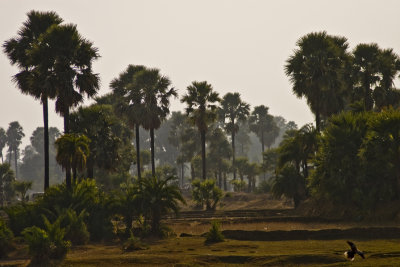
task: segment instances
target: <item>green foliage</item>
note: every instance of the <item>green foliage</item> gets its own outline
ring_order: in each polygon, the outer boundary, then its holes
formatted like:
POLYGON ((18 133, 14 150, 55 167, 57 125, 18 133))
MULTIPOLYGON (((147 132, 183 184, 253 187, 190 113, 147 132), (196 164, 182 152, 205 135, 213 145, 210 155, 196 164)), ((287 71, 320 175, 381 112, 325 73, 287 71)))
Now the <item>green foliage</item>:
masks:
POLYGON ((64 240, 65 230, 64 228, 61 228, 61 217, 58 218, 54 223, 50 223, 48 219, 43 215, 44 229, 34 226, 26 228, 22 233, 26 242, 28 243, 29 248, 29 252, 32 258, 32 262, 35 264, 43 264, 47 262, 51 259, 61 259, 65 257, 68 250, 70 246, 70 242, 64 240))
POLYGON ((176 179, 176 177, 170 176, 164 179, 155 176, 147 177, 140 180, 140 188, 139 197, 142 202, 142 212, 146 219, 151 219, 151 229, 153 233, 159 235, 161 232, 161 224, 160 224, 162 215, 164 215, 171 211, 175 212, 177 214, 179 210, 179 202, 184 203, 185 205, 185 201, 178 187, 170 182, 176 179))
POLYGON ((83 210, 78 214, 73 209, 67 209, 63 218, 62 223, 65 227, 66 232, 65 233, 65 239, 70 241, 74 245, 81 245, 85 244, 89 241, 90 237, 90 233, 88 232, 86 224, 84 220, 88 215, 87 210, 83 210))
POLYGON ((14 248, 13 244, 13 240, 14 236, 13 233, 8 227, 5 221, 4 220, 0 220, 0 258, 2 258, 6 257, 8 252, 12 250, 14 248))
POLYGON ((43 221, 40 215, 45 211, 40 208, 40 206, 35 203, 18 203, 20 204, 13 205, 5 208, 5 212, 6 212, 9 218, 9 225, 11 229, 15 235, 20 235, 21 232, 26 228, 34 225, 39 226, 43 226, 43 221))
POLYGON ((261 181, 256 189, 256 193, 269 193, 271 190, 271 184, 269 182, 265 181, 261 181))
POLYGON ((140 238, 134 236, 132 231, 130 229, 130 235, 126 242, 124 242, 123 246, 123 250, 126 251, 130 252, 132 251, 146 249, 147 247, 141 242, 140 238))
POLYGON ((11 201, 12 197, 14 196, 14 192, 12 184, 13 183, 15 179, 15 175, 11 168, 11 166, 7 163, 2 163, 4 164, 0 164, 0 202, 1 206, 3 206, 5 201, 11 201))
POLYGON ((225 241, 224 240, 224 237, 220 229, 220 223, 217 221, 212 221, 211 223, 211 227, 209 231, 206 235, 206 238, 205 243, 208 244, 216 243, 225 241))
POLYGON ((212 179, 206 179, 205 181, 201 181, 197 179, 192 182, 192 195, 193 199, 198 205, 202 207, 206 206, 206 210, 215 210, 218 203, 221 199, 223 195, 222 191, 216 185, 216 181, 212 179))
POLYGON ((246 188, 247 185, 245 181, 236 179, 237 180, 232 180, 231 183, 233 185, 235 193, 236 192, 243 192, 247 189, 246 188))
POLYGON ((21 201, 26 201, 28 197, 26 194, 29 189, 31 189, 32 185, 32 181, 14 181, 13 183, 13 187, 16 192, 20 194, 21 201))

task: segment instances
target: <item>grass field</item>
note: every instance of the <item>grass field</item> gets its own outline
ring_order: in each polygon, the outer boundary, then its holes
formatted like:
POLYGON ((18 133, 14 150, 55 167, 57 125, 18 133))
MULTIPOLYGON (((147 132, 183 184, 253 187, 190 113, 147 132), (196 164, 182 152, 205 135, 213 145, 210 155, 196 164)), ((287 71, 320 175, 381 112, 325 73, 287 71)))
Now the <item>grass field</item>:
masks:
MULTIPOLYGON (((260 236, 265 232, 287 231, 289 238, 284 242, 282 238, 268 239, 277 241, 263 241, 235 240, 226 238, 224 242, 208 245, 204 244, 205 238, 200 236, 209 230, 211 218, 169 219, 165 222, 178 236, 162 240, 145 240, 147 249, 130 252, 124 252, 120 242, 90 244, 72 248, 63 261, 54 263, 54 266, 70 267, 101 266, 99 267, 115 266, 259 266, 400 266, 400 234, 399 225, 394 222, 375 222, 377 223, 300 220, 280 218, 276 220, 257 216, 247 218, 238 216, 218 218, 222 224, 222 230, 240 230, 242 235, 255 237, 260 236), (345 259, 343 253, 349 248, 346 242, 348 238, 355 242, 359 249, 365 252, 366 256, 364 260, 359 256, 352 262, 345 259), (316 232, 332 231, 326 239, 320 238, 299 240, 295 235, 297 230, 306 230, 316 232), (377 234, 369 234, 371 227, 381 227, 377 234), (361 229, 361 233, 351 236, 354 229, 361 229), (179 237, 181 233, 186 233, 189 237, 179 237), (381 237, 380 233, 384 233, 385 239, 381 237), (342 229, 341 235, 336 234, 342 229)), ((224 203, 222 210, 230 210, 239 211, 237 215, 242 215, 241 210, 251 209, 259 206, 260 202, 268 202, 258 196, 242 195, 233 195, 232 200, 224 203), (235 202, 241 205, 235 207, 235 202), (249 206, 244 206, 244 201, 249 206)), ((0 266, 29 266, 29 257, 26 246, 20 244, 17 250, 9 254, 9 259, 0 261, 0 266)), ((268 205, 261 208, 268 209, 276 209, 289 208, 282 203, 269 201, 268 205)))

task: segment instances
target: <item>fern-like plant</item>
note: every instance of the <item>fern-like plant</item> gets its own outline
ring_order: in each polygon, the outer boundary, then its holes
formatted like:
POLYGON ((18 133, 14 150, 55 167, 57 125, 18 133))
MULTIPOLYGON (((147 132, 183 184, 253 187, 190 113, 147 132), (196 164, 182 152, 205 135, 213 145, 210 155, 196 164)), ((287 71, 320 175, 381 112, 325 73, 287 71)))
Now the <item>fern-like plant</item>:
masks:
POLYGON ((223 242, 224 241, 224 237, 220 229, 220 223, 217 221, 212 221, 211 223, 211 227, 209 231, 206 235, 205 245, 206 244, 210 244, 214 243, 223 242))

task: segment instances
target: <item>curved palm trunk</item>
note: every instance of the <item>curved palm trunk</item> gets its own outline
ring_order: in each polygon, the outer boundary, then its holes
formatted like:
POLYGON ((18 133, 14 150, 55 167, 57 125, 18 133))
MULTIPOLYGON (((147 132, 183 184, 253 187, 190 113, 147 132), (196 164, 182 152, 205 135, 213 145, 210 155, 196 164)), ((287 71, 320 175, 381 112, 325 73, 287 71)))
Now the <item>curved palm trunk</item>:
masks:
POLYGON ((205 145, 206 139, 205 141, 206 132, 202 130, 200 133, 201 134, 201 138, 202 154, 202 176, 203 180, 206 180, 206 149, 205 145))
POLYGON ((48 101, 47 97, 42 100, 43 104, 43 111, 44 131, 44 162, 45 166, 44 181, 44 191, 46 191, 49 187, 49 136, 48 117, 48 101))
MULTIPOLYGON (((64 133, 67 134, 69 133, 69 108, 67 108, 64 113, 64 133)), ((66 184, 67 188, 71 189, 71 168, 70 164, 66 164, 66 184)))
POLYGON ((184 182, 184 163, 181 163, 181 188, 183 188, 184 182))
POLYGON ((141 172, 140 155, 140 145, 139 130, 139 126, 140 125, 136 124, 135 131, 136 146, 137 162, 137 171, 138 179, 140 182, 141 178, 141 172))
POLYGON ((155 155, 154 150, 154 130, 152 127, 150 130, 150 136, 151 152, 151 158, 152 172, 152 176, 155 177, 155 162, 154 153, 155 155))

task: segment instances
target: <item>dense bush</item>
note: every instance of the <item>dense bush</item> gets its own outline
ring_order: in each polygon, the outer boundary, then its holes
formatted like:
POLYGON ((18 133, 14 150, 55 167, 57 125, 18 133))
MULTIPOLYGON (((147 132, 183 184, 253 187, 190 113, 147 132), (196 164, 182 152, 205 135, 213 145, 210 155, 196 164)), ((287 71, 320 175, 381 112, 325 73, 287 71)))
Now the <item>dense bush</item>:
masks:
POLYGON ((245 191, 247 186, 246 182, 242 180, 236 179, 237 180, 232 180, 231 183, 233 186, 234 191, 237 192, 243 192, 245 191))
POLYGON ((63 219, 63 225, 65 225, 66 232, 65 235, 65 239, 70 241, 74 245, 81 245, 85 244, 89 241, 90 235, 87 229, 87 227, 84 220, 87 216, 88 215, 85 209, 78 215, 73 209, 69 209, 65 211, 65 215, 63 219))
POLYGON ((209 231, 206 235, 206 238, 205 243, 207 244, 216 243, 224 241, 224 237, 221 231, 220 230, 220 223, 217 221, 212 221, 211 223, 211 227, 209 231))
POLYGON ((6 223, 2 220, 0 220, 0 258, 2 258, 6 257, 8 252, 13 249, 13 240, 14 236, 12 232, 8 227, 6 223))
POLYGON ((9 226, 15 235, 20 235, 23 230, 28 227, 33 226, 44 227, 43 221, 41 215, 42 214, 47 214, 46 210, 42 210, 38 204, 34 203, 21 203, 12 206, 6 207, 5 210, 9 218, 9 226))
POLYGON ((33 264, 44 264, 51 259, 61 259, 65 257, 70 246, 70 242, 64 240, 65 233, 65 229, 61 227, 61 217, 58 218, 54 223, 50 223, 48 219, 44 215, 43 217, 45 229, 34 226, 26 228, 22 233, 26 242, 28 243, 29 248, 29 252, 31 256, 33 264))
POLYGON ((202 182, 197 179, 192 182, 192 195, 193 199, 198 205, 202 207, 206 206, 207 211, 208 210, 215 210, 218 203, 221 199, 223 195, 222 191, 216 185, 216 181, 211 179, 208 179, 202 182))

